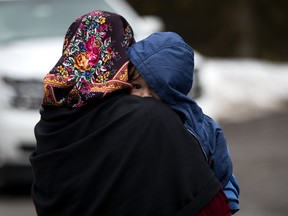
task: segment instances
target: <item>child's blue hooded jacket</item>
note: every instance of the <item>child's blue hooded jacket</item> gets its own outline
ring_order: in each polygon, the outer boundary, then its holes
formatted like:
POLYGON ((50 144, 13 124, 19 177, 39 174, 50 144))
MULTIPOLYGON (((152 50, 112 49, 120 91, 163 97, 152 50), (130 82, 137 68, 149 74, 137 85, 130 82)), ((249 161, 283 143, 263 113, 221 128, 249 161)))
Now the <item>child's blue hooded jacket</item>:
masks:
POLYGON ((159 32, 153 34, 147 38, 131 46, 128 50, 130 60, 144 79, 161 99, 163 102, 182 115, 185 127, 197 138, 202 148, 207 160, 211 163, 211 167, 224 186, 224 190, 229 200, 229 203, 234 213, 239 209, 238 203, 239 189, 238 184, 232 172, 232 164, 225 137, 221 128, 215 121, 203 113, 201 109, 194 100, 187 96, 192 87, 194 66, 194 54, 193 50, 178 34, 171 32, 159 32))

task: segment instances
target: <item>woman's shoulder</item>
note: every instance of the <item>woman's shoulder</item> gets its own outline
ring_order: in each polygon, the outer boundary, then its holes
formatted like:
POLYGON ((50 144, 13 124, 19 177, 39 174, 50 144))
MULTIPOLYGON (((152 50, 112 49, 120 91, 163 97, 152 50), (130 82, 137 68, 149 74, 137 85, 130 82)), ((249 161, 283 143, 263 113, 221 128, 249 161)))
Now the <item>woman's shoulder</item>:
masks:
POLYGON ((139 115, 143 114, 156 115, 161 115, 159 116, 170 114, 168 115, 173 115, 177 116, 173 110, 165 104, 163 102, 155 100, 154 98, 146 97, 142 97, 131 95, 117 95, 115 96, 110 98, 106 100, 105 101, 102 105, 104 107, 109 107, 119 112, 125 112, 132 111, 139 115))

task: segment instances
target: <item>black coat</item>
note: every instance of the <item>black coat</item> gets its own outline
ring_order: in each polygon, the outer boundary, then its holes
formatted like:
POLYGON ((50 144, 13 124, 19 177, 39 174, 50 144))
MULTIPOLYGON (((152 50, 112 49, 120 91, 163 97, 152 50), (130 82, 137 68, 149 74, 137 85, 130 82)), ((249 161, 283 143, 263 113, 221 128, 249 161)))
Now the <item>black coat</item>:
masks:
POLYGON ((198 143, 183 126, 181 120, 172 110, 162 103, 152 99, 126 95, 113 95, 94 104, 76 109, 47 107, 41 110, 41 118, 35 127, 35 134, 37 142, 37 149, 30 157, 35 179, 32 188, 32 196, 38 216, 170 216, 174 216, 185 207, 189 215, 193 215, 210 201, 221 187, 213 172, 209 169, 198 143))

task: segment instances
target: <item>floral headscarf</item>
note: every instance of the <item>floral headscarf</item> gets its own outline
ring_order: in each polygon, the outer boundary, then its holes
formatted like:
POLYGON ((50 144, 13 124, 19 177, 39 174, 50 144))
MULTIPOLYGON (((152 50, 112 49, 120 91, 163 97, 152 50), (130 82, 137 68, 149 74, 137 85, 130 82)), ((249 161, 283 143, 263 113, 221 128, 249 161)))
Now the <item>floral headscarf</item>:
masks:
POLYGON ((127 21, 121 16, 117 14, 105 11, 94 11, 76 19, 69 28, 66 34, 61 58, 49 73, 44 77, 44 97, 42 103, 43 106, 50 105, 55 106, 80 107, 86 104, 90 101, 94 101, 105 96, 114 91, 132 87, 128 82, 128 59, 127 48, 135 42, 132 29, 127 21))

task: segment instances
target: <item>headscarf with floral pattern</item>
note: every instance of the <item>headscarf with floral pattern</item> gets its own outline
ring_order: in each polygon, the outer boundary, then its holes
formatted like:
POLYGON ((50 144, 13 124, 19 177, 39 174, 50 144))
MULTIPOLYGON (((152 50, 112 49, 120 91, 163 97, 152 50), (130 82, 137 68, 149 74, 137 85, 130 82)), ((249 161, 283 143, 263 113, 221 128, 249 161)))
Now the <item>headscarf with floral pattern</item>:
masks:
POLYGON ((128 59, 127 48, 135 42, 132 29, 128 22, 121 16, 117 14, 105 11, 93 11, 78 18, 73 22, 66 33, 63 49, 62 56, 53 68, 44 78, 44 97, 42 102, 42 106, 53 105, 51 106, 74 107, 80 107, 91 101, 94 101, 105 96, 114 91, 132 87, 128 82, 128 59))

